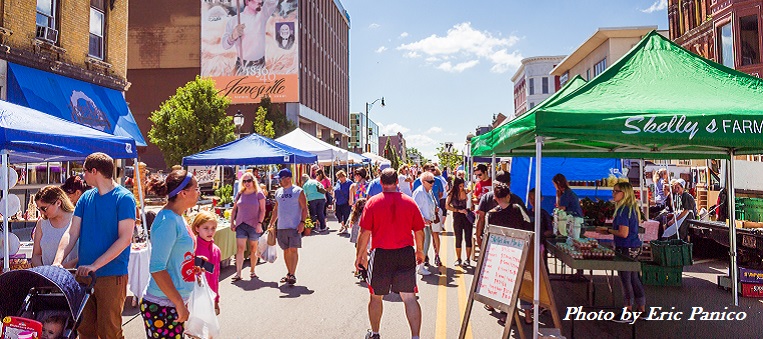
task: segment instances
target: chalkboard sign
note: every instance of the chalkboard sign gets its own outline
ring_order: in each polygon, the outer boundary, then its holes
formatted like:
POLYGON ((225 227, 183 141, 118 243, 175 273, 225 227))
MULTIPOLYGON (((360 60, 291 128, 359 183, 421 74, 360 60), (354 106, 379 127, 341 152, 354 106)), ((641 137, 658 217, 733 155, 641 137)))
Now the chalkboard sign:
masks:
POLYGON ((481 247, 483 251, 479 258, 475 272, 479 274, 473 280, 469 298, 463 319, 459 338, 464 338, 474 300, 508 313, 507 319, 504 331, 503 338, 508 338, 511 326, 511 320, 517 303, 520 287, 525 271, 525 266, 534 233, 515 229, 490 225, 481 247))

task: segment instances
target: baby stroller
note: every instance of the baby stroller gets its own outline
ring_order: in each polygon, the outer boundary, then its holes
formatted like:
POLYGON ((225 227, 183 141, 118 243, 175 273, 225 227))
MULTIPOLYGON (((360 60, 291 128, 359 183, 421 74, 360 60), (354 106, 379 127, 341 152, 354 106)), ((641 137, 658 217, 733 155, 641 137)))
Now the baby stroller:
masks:
POLYGON ((7 317, 18 317, 42 322, 52 316, 58 316, 66 319, 63 329, 62 338, 77 338, 76 330, 81 321, 81 315, 85 305, 93 291, 96 279, 94 272, 90 274, 90 284, 85 286, 76 281, 74 275, 75 271, 52 266, 42 266, 29 269, 12 271, 0 275, 0 306, 0 319, 7 317))

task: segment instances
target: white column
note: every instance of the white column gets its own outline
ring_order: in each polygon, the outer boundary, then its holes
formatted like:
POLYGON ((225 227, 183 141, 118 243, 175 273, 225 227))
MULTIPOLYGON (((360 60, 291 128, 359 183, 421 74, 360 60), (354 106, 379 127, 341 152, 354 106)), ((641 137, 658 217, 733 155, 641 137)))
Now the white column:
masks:
POLYGON ((491 180, 495 180, 496 170, 496 155, 494 154, 492 154, 491 159, 491 173, 490 171, 491 176, 491 180))

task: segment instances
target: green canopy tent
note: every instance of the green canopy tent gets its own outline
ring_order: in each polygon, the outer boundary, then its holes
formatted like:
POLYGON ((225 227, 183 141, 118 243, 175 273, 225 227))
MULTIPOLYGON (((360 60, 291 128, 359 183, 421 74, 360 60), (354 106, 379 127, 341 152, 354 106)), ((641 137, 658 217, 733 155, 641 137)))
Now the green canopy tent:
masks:
MULTIPOLYGON (((763 80, 734 70, 692 54, 654 31, 647 35, 624 56, 601 74, 568 95, 562 96, 503 126, 491 138, 487 147, 477 142, 471 146, 472 155, 534 156, 536 160, 536 187, 540 187, 541 156, 569 156, 626 158, 693 159, 726 158, 728 163, 727 180, 731 225, 734 217, 733 159, 736 154, 763 154, 763 80)), ((731 273, 736 272, 736 234, 730 226, 731 260, 731 273)), ((734 304, 738 305, 736 274, 731 274, 734 304)), ((535 272, 539 271, 539 256, 536 255, 535 272)), ((536 209, 536 220, 540 220, 539 209, 536 209)), ((536 234, 540 233, 540 226, 536 223, 536 234)), ((540 205, 539 194, 534 205, 540 205)), ((540 248, 536 241, 536 254, 540 248)))

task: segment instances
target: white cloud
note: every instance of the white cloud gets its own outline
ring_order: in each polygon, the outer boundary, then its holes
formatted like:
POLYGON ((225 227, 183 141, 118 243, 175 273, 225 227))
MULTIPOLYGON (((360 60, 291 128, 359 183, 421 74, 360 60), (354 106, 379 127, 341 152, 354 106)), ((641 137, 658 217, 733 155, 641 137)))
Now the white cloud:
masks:
POLYGON ((466 60, 453 66, 444 64, 439 65, 438 68, 450 72, 457 69, 460 64, 463 69, 459 72, 476 65, 475 58, 489 60, 493 65, 491 71, 501 73, 517 68, 522 57, 517 51, 508 52, 508 48, 512 47, 519 41, 519 37, 513 35, 506 38, 499 36, 495 36, 489 32, 475 30, 469 21, 452 26, 444 37, 435 34, 415 42, 398 46, 398 50, 407 52, 406 55, 415 54, 415 55, 424 54, 431 57, 438 57, 445 59, 452 57, 457 57, 466 60))
POLYGON ((410 51, 406 53, 405 52, 404 57, 409 58, 420 58, 421 56, 421 54, 420 54, 415 51, 410 51))
POLYGON ((387 50, 387 47, 383 46, 381 46, 374 51, 377 53, 381 53, 387 50))
POLYGON ((380 25, 376 23, 372 23, 369 25, 369 29, 376 29, 380 27, 382 25, 380 25))
POLYGON ((440 133, 444 130, 442 128, 435 126, 434 126, 430 128, 424 133, 429 134, 435 134, 440 133))
MULTIPOLYGON (((410 131, 410 129, 403 126, 399 124, 395 123, 390 124, 386 125, 379 123, 378 123, 381 133, 385 135, 393 135, 398 133, 399 132, 404 134, 410 131)), ((406 139, 407 141, 407 136, 406 139)))
POLYGON ((402 38, 408 37, 409 35, 410 34, 406 32, 402 32, 399 37, 402 38))
POLYGON ((425 135, 419 134, 412 134, 414 135, 405 136, 406 144, 407 147, 412 147, 417 149, 421 152, 423 156, 429 159, 435 159, 437 153, 436 148, 439 144, 438 142, 431 138, 425 135))
POLYGON ((653 12, 665 10, 667 7, 667 0, 656 0, 649 8, 642 10, 641 11, 645 13, 653 13, 653 12))
POLYGON ((444 71, 454 73, 458 73, 462 72, 467 69, 471 68, 475 66, 479 63, 479 60, 472 60, 465 62, 459 63, 454 66, 449 61, 440 64, 437 68, 444 71))
POLYGON ((427 62, 428 62, 432 63, 440 61, 440 58, 436 57, 429 57, 424 60, 427 62))

